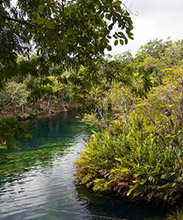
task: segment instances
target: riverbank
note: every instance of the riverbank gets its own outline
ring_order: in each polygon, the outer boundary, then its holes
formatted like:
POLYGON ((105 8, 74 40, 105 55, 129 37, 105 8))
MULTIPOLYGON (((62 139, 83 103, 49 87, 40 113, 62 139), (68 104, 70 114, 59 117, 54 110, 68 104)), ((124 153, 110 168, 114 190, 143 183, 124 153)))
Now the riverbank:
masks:
POLYGON ((33 118, 39 118, 46 117, 51 115, 55 115, 59 113, 66 112, 77 109, 78 107, 77 105, 73 105, 70 101, 62 101, 59 103, 50 103, 43 101, 41 101, 33 105, 17 107, 18 108, 9 107, 8 109, 0 111, 0 120, 4 118, 13 117, 17 118, 19 120, 27 120, 33 118))
POLYGON ((64 113, 51 117, 32 120, 28 121, 29 129, 32 138, 22 142, 18 151, 12 151, 8 152, 0 167, 0 189, 1 193, 0 202, 0 215, 2 219, 54 219, 77 220, 84 220, 101 219, 97 216, 103 216, 106 220, 107 217, 117 219, 140 220, 160 219, 165 220, 162 216, 166 216, 166 210, 161 207, 153 208, 145 204, 142 205, 123 201, 121 198, 114 195, 102 195, 95 193, 78 183, 73 175, 75 172, 75 168, 73 165, 77 160, 80 152, 85 149, 83 139, 88 139, 91 134, 90 128, 84 124, 79 122, 75 117, 76 113, 71 111, 64 114, 64 113))

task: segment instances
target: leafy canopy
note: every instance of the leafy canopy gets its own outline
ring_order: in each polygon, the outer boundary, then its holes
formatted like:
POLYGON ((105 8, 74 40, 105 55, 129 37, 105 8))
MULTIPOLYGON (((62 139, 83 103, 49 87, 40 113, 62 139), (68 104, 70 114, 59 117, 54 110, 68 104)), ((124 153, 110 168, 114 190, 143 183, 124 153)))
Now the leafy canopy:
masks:
POLYGON ((27 1, 21 0, 14 1, 6 0, 0 3, 0 63, 1 83, 8 78, 18 74, 17 55, 25 53, 29 55, 32 50, 36 51, 39 56, 39 61, 43 68, 42 74, 46 74, 48 68, 44 66, 45 60, 50 63, 59 64, 59 73, 64 69, 70 67, 78 69, 79 65, 92 66, 98 58, 104 55, 104 50, 107 49, 111 51, 110 40, 113 36, 116 39, 114 44, 117 45, 118 41, 122 44, 127 44, 128 38, 133 39, 131 31, 133 28, 132 22, 128 11, 123 4, 122 1, 117 0, 64 0, 60 1, 54 0, 31 0, 27 1))

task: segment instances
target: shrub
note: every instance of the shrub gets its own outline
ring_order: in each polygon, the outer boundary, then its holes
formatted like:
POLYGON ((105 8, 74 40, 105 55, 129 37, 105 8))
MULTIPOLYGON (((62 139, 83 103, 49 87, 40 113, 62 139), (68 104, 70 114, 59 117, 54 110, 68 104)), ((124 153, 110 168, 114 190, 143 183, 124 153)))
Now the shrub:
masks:
POLYGON ((170 203, 174 203, 180 196, 182 191, 183 191, 181 163, 182 151, 178 150, 174 154, 174 147, 170 144, 168 145, 164 139, 154 130, 150 130, 146 129, 147 125, 147 119, 133 113, 134 114, 130 116, 128 124, 126 120, 116 120, 109 126, 109 130, 104 130, 100 133, 95 133, 95 137, 91 139, 86 146, 86 150, 82 152, 80 158, 76 163, 77 172, 76 175, 77 179, 88 187, 92 187, 94 191, 106 192, 105 191, 111 192, 114 191, 123 196, 136 200, 154 201, 159 202, 163 200, 170 203))
POLYGON ((154 201, 158 202, 163 201, 173 204, 180 197, 183 190, 183 143, 182 128, 183 122, 182 118, 183 112, 182 105, 183 95, 182 87, 179 86, 177 80, 181 80, 181 71, 176 69, 167 69, 168 72, 163 79, 164 85, 154 87, 148 95, 146 99, 134 99, 132 104, 127 107, 131 110, 122 115, 118 114, 118 119, 111 121, 108 127, 99 133, 95 133, 95 138, 92 138, 88 143, 85 151, 81 153, 81 157, 76 163, 77 172, 76 175, 80 182, 88 187, 92 187, 94 191, 107 192, 115 191, 125 197, 135 200, 139 200, 154 201))
MULTIPOLYGON (((168 203, 173 204, 180 198, 183 191, 183 106, 183 61, 178 53, 181 48, 175 47, 176 54, 171 57, 161 57, 156 59, 149 57, 138 65, 149 73, 149 78, 153 86, 148 94, 142 97, 143 83, 143 76, 139 71, 135 72, 132 80, 134 88, 116 86, 107 92, 102 100, 108 100, 112 103, 113 117, 108 118, 107 108, 102 108, 106 110, 103 115, 107 126, 99 132, 95 133, 95 137, 90 139, 76 164, 76 176, 79 181, 88 187, 92 187, 94 191, 107 192, 115 192, 119 194, 124 198, 128 198, 134 200, 142 200, 168 203), (135 92, 140 95, 142 96, 135 96, 135 92), (114 115, 117 115, 116 120, 114 120, 114 115), (173 62, 177 56, 177 61, 173 62)), ((103 123, 103 121, 97 119, 97 114, 84 117, 94 123, 97 122, 103 123)), ((107 106, 107 101, 104 104, 107 106)))

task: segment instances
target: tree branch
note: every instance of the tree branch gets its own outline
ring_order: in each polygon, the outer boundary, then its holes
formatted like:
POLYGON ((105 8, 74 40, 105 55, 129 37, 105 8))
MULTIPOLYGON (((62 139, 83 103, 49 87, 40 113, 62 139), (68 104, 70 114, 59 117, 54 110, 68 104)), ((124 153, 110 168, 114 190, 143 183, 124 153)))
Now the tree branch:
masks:
POLYGON ((4 19, 16 22, 20 24, 26 24, 30 21, 21 20, 13 18, 10 17, 4 14, 0 13, 0 17, 4 18, 4 19))

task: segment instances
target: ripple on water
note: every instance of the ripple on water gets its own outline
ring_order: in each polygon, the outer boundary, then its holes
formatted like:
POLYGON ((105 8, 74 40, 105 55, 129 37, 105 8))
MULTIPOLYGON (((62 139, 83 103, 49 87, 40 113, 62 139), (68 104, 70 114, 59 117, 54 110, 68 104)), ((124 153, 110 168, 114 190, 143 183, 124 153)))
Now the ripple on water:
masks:
POLYGON ((90 220, 102 219, 95 216, 88 216, 93 215, 107 216, 115 218, 126 218, 129 220, 140 220, 162 214, 161 210, 153 210, 149 208, 122 202, 121 199, 107 196, 102 197, 79 185, 73 176, 74 172, 73 164, 76 160, 79 152, 84 149, 82 137, 87 138, 90 133, 89 129, 84 125, 75 120, 73 113, 58 115, 54 117, 35 120, 29 122, 30 132, 34 137, 27 142, 22 142, 21 151, 8 153, 9 161, 11 158, 11 163, 6 162, 0 166, 0 219, 5 220, 18 220, 31 219, 48 220, 46 219, 77 220, 90 220))

